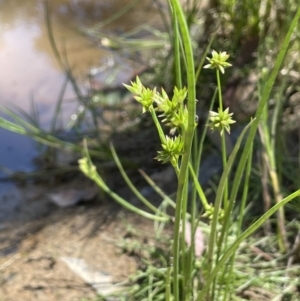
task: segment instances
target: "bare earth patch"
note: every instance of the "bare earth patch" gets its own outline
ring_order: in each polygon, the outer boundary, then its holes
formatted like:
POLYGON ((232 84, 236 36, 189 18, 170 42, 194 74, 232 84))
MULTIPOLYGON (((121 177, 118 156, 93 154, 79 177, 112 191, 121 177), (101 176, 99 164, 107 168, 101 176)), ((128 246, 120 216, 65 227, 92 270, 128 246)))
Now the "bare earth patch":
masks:
POLYGON ((151 223, 130 214, 118 211, 116 207, 109 204, 96 203, 69 208, 57 209, 49 216, 22 224, 18 223, 7 226, 0 233, 0 248, 1 252, 0 263, 0 301, 7 301, 61 301, 70 301, 83 300, 83 298, 95 298, 97 294, 93 288, 72 272, 61 258, 63 257, 84 259, 88 266, 99 272, 110 275, 117 282, 124 280, 135 271, 137 264, 134 258, 121 253, 116 244, 126 233, 128 224, 133 224, 147 233, 153 230, 151 223))

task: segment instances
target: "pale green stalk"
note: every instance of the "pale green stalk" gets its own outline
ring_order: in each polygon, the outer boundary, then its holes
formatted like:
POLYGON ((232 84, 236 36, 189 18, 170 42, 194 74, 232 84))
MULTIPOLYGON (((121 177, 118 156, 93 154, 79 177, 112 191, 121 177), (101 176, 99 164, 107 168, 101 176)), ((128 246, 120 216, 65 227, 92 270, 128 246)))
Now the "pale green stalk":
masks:
POLYGON ((165 143, 166 140, 165 135, 163 131, 160 123, 157 117, 154 107, 152 105, 149 107, 149 111, 151 115, 156 127, 162 144, 165 143))
POLYGON ((198 178, 193 168, 191 163, 189 163, 189 170, 192 177, 193 184, 194 186, 194 190, 198 193, 198 197, 199 197, 202 203, 203 207, 205 211, 209 211, 211 207, 210 206, 208 202, 205 194, 200 183, 199 182, 198 178))
MULTIPOLYGON (((218 88, 219 106, 220 110, 223 111, 223 107, 222 90, 221 82, 220 77, 220 71, 217 67, 216 71, 217 83, 218 88)), ((222 136, 221 134, 221 144, 222 156, 223 168, 225 168, 227 162, 227 158, 226 143, 225 130, 222 136)), ((228 204, 228 178, 226 181, 225 190, 224 188, 223 204, 224 210, 225 210, 228 204)))
POLYGON ((166 217, 168 217, 169 216, 165 213, 161 211, 148 201, 138 190, 133 184, 127 175, 120 161, 114 148, 112 144, 110 144, 110 148, 115 162, 123 178, 131 190, 141 202, 156 214, 161 216, 162 215, 166 217))
POLYGON ((215 31, 210 39, 209 43, 205 49, 205 50, 202 56, 196 71, 195 76, 195 81, 197 82, 202 69, 208 53, 210 49, 213 42, 214 42, 217 31, 215 31))
POLYGON ((91 179, 106 193, 111 197, 118 203, 125 208, 137 214, 149 219, 159 221, 165 222, 168 221, 168 218, 155 215, 151 214, 140 209, 134 206, 118 195, 112 191, 111 190, 105 183, 99 175, 98 173, 96 176, 91 179))
MULTIPOLYGON (((9 121, 4 118, 0 117, 0 127, 13 132, 30 137, 36 141, 55 148, 61 148, 72 151, 82 152, 82 147, 72 143, 61 140, 49 134, 41 129, 34 126, 24 120, 11 111, 0 105, 0 109, 15 120, 16 123, 9 121)), ((91 150, 90 153, 94 156, 101 157, 107 160, 108 156, 103 152, 91 150)))
POLYGON ((89 178, 92 180, 106 193, 118 203, 125 208, 135 213, 152 220, 160 221, 165 222, 169 220, 169 218, 161 216, 154 215, 144 211, 136 207, 128 202, 117 194, 112 191, 106 184, 98 173, 90 158, 87 147, 87 144, 85 140, 84 142, 84 157, 78 161, 80 170, 89 178))
MULTIPOLYGON (((184 135, 184 154, 182 158, 178 179, 178 184, 176 202, 174 233, 173 255, 174 263, 174 273, 173 271, 174 279, 174 301, 181 301, 179 298, 179 259, 180 237, 180 224, 182 217, 182 208, 187 207, 183 205, 184 197, 184 188, 187 184, 186 182, 192 143, 195 127, 196 100, 195 93, 195 75, 192 45, 186 20, 181 6, 178 0, 171 0, 172 5, 178 20, 182 40, 185 53, 184 55, 186 60, 188 92, 188 99, 187 103, 188 109, 188 125, 184 135)), ((182 223, 186 222, 183 219, 182 223)))
MULTIPOLYGON (((223 169, 225 169, 227 162, 226 140, 226 133, 225 130, 221 136, 221 153, 222 157, 223 169)), ((223 110, 222 87, 221 84, 220 75, 220 71, 217 67, 216 72, 217 84, 218 90, 219 108, 222 112, 223 110)), ((223 208, 225 211, 228 206, 228 176, 225 181, 225 185, 223 195, 223 208)), ((217 263, 222 250, 224 239, 226 235, 224 236, 221 235, 217 245, 218 249, 217 251, 216 262, 217 263)), ((214 298, 216 279, 215 279, 212 290, 212 298, 214 298)), ((215 202, 215 206, 221 206, 221 204, 219 205, 215 202)), ((224 223, 228 222, 226 219, 224 223)))
POLYGON ((181 65, 180 46, 180 35, 176 13, 172 6, 171 2, 169 0, 169 4, 171 9, 172 15, 172 19, 173 37, 174 35, 173 41, 174 61, 175 81, 175 83, 178 89, 182 89, 182 74, 181 65))
MULTIPOLYGON (((193 286, 193 279, 194 275, 193 271, 195 258, 194 253, 195 246, 195 242, 194 238, 197 227, 197 222, 196 220, 198 215, 197 196, 197 192, 199 198, 201 201, 205 211, 208 212, 210 208, 204 192, 199 181, 199 172, 202 153, 204 142, 206 135, 208 127, 204 127, 201 136, 199 143, 198 142, 198 134, 196 130, 195 132, 193 144, 193 165, 190 161, 189 168, 190 174, 192 178, 191 206, 191 216, 190 220, 191 226, 191 241, 192 245, 190 246, 187 263, 188 268, 187 273, 189 276, 189 282, 187 285, 193 286)), ((210 106, 209 111, 211 111, 216 98, 217 90, 216 88, 210 106)), ((204 56, 199 66, 202 69, 205 58, 204 56)), ((191 288, 188 292, 187 299, 191 296, 189 296, 193 291, 191 288)), ((206 125, 209 119, 209 115, 208 114, 207 120, 206 125)), ((197 72, 196 75, 197 78, 197 72)))

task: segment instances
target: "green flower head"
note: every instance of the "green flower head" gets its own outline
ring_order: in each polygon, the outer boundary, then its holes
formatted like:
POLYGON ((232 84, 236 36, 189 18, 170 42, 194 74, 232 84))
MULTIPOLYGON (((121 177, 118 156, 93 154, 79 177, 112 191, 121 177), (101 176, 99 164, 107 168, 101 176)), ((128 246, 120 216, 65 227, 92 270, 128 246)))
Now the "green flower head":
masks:
POLYGON ((165 142, 162 145, 163 150, 162 151, 158 151, 158 156, 155 158, 159 161, 162 161, 162 163, 166 163, 170 161, 174 166, 177 165, 179 156, 183 154, 183 141, 180 136, 172 137, 166 136, 165 142))
POLYGON ((143 113, 147 111, 149 111, 149 109, 152 105, 154 101, 154 99, 156 95, 156 89, 152 90, 143 86, 138 76, 137 76, 135 82, 131 82, 131 85, 122 84, 133 94, 134 94, 134 98, 143 106, 143 113))
POLYGON ((214 50, 212 52, 212 58, 206 57, 209 62, 210 63, 206 65, 202 68, 212 69, 216 69, 215 68, 220 70, 223 75, 225 72, 225 68, 232 66, 230 63, 226 62, 230 55, 225 52, 219 52, 219 53, 214 50))
POLYGON ((232 118, 233 113, 229 113, 229 108, 228 108, 223 111, 222 111, 219 107, 218 112, 210 111, 209 114, 209 121, 208 126, 211 130, 215 130, 216 129, 220 131, 220 135, 222 136, 224 132, 224 128, 229 134, 230 132, 230 125, 236 122, 232 118))

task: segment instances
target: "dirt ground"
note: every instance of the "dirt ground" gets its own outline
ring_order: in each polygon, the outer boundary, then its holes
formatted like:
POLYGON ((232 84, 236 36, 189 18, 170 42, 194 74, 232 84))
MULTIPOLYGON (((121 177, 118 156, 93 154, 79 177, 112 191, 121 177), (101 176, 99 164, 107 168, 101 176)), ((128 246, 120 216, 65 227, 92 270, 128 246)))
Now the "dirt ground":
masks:
MULTIPOLYGON (((137 264, 135 259, 123 253, 117 245, 132 226, 146 233, 153 231, 153 223, 122 210, 114 204, 97 199, 68 208, 57 208, 40 195, 41 198, 26 198, 16 214, 16 219, 1 224, 0 237, 0 301, 66 301, 89 300, 97 296, 94 289, 68 268, 62 258, 77 258, 84 259, 87 265, 95 271, 112 276, 114 283, 124 280, 136 270, 137 264), (34 216, 28 219, 28 215, 24 215, 28 208, 40 208, 40 211, 36 210, 39 216, 34 216)), ((32 189, 25 189, 29 195, 32 189)))

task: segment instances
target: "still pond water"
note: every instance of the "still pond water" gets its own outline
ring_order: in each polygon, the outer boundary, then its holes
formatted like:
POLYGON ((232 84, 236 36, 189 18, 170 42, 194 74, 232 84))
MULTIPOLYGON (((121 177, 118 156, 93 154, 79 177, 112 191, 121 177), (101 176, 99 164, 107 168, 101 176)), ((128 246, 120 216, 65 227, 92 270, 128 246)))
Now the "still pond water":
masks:
MULTIPOLYGON (((43 0, 0 0, 0 104, 12 108, 18 107, 30 114, 33 101, 38 107, 40 124, 45 128, 49 125, 53 115, 54 108, 66 77, 58 65, 50 45, 45 24, 45 8, 43 0)), ((151 1, 100 0, 49 0, 53 31, 58 48, 66 50, 69 64, 77 76, 88 73, 89 68, 100 66, 112 56, 112 52, 97 46, 97 41, 79 33, 79 27, 90 26, 108 19, 118 11, 134 2, 138 3, 129 12, 103 28, 107 32, 121 34, 147 22, 151 26, 157 26, 159 18, 155 7, 151 1)), ((25 137, 0 129, 0 176, 2 177, 6 175, 3 169, 10 171, 29 171, 34 169, 32 160, 37 153, 33 141, 25 137)), ((74 101, 75 95, 71 86, 68 85, 64 94, 64 111, 68 120, 78 104, 74 101)), ((11 184, 4 184, 0 181, 0 198, 11 189, 11 184)))

